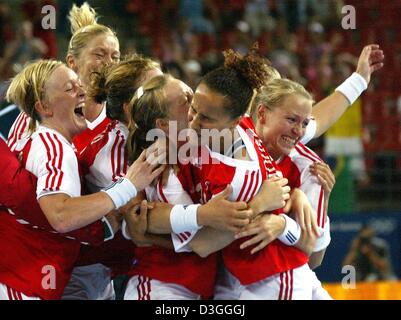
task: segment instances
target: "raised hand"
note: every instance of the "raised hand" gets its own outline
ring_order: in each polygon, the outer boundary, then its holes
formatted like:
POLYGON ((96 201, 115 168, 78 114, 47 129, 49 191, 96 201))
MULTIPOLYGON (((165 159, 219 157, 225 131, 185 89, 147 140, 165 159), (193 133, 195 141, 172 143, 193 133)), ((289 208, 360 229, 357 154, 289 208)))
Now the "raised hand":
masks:
POLYGON ((382 68, 384 64, 383 62, 384 58, 384 53, 377 44, 372 44, 364 47, 359 57, 357 68, 356 72, 360 74, 367 82, 369 84, 372 73, 382 68))

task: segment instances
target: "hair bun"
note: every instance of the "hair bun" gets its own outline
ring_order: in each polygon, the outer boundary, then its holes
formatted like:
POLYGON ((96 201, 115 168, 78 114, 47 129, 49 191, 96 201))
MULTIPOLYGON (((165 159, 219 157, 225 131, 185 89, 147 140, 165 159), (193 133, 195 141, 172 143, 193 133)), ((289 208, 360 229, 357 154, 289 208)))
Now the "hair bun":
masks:
POLYGON ((83 28, 87 26, 97 24, 97 14, 95 10, 86 2, 79 7, 74 4, 73 5, 70 11, 68 17, 69 22, 70 20, 71 28, 71 32, 73 35, 78 31, 83 28))
POLYGON ((224 67, 230 69, 234 69, 240 76, 246 80, 253 89, 258 89, 262 86, 269 80, 272 73, 271 70, 271 62, 266 58, 259 54, 259 47, 256 41, 249 50, 249 52, 244 56, 236 52, 231 49, 224 51, 223 54, 225 59, 224 63, 224 67))

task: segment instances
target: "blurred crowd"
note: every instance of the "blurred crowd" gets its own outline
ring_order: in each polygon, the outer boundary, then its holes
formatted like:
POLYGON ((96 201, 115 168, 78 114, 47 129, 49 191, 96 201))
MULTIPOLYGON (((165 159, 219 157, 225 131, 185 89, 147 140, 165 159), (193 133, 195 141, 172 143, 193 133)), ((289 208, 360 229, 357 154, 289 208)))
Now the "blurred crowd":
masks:
MULTIPOLYGON (((375 78, 368 92, 350 108, 343 121, 326 135, 326 139, 335 138, 345 138, 345 145, 341 152, 355 157, 350 169, 361 184, 368 184, 370 177, 375 178, 375 171, 369 176, 366 171, 381 165, 379 161, 388 161, 391 171, 400 172, 401 163, 399 153, 401 149, 401 96, 397 79, 401 77, 401 41, 398 30, 401 26, 397 13, 401 13, 401 3, 396 0, 381 1, 377 0, 161 0, 122 0, 118 1, 88 0, 102 16, 101 22, 113 27, 121 40, 123 53, 135 51, 157 58, 163 63, 164 69, 194 87, 201 76, 222 62, 222 50, 229 48, 244 53, 256 40, 259 44, 260 52, 268 57, 283 76, 300 82, 312 93, 316 102, 326 96, 355 69, 357 58, 363 46, 369 43, 379 43, 386 54, 385 67, 375 78), (342 28, 342 20, 346 14, 341 10, 350 3, 356 10, 356 30, 346 30, 342 28), (365 159, 363 151, 370 153, 380 153, 379 157, 365 159), (355 139, 348 145, 347 138, 355 139), (388 152, 397 152, 389 158, 388 152), (385 152, 385 160, 380 155, 385 152)), ((31 59, 56 57, 64 61, 65 41, 69 36, 66 15, 73 2, 80 4, 84 1, 31 0, 11 1, 0 1, 0 88, 1 106, 7 105, 3 98, 8 79, 31 59), (41 26, 41 8, 49 3, 57 8, 57 30, 44 30, 41 26)), ((385 183, 392 183, 398 179, 397 172, 389 177, 377 176, 385 183)), ((323 153, 323 140, 314 144, 323 153)), ((325 150, 330 156, 332 150, 325 150)))

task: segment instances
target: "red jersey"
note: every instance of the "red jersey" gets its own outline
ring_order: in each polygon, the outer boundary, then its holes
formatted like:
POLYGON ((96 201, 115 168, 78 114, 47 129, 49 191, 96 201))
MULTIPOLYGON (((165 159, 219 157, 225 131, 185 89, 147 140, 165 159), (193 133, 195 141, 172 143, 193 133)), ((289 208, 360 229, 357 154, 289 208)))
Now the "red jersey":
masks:
MULTIPOLYGON (((229 246, 223 249, 223 258, 226 268, 244 285, 248 285, 266 278, 275 274, 287 271, 298 267, 308 262, 308 258, 303 252, 296 248, 287 246, 278 240, 275 240, 263 249, 254 254, 250 254, 250 250, 241 250, 239 245, 248 239, 239 239, 230 244, 229 246)), ((252 191, 249 197, 241 200, 249 201, 257 192, 262 182, 267 176, 274 175, 283 175, 264 147, 262 142, 257 135, 251 117, 245 116, 241 121, 239 131, 246 145, 247 150, 252 160, 257 163, 259 172, 258 173, 262 178, 256 189, 252 191)), ((243 177, 244 184, 253 178, 248 174, 243 177)), ((234 184, 228 178, 219 189, 223 188, 229 183, 234 184)), ((280 214, 283 210, 275 210, 274 214, 280 214)), ((220 185, 223 181, 217 181, 220 185)))
MULTIPOLYGON (((45 299, 56 299, 60 298, 65 286, 69 280, 73 266, 77 258, 80 246, 79 242, 67 239, 59 234, 41 230, 4 211, 0 215, 0 245, 1 249, 0 262, 0 282, 29 296, 35 296, 45 299), (55 287, 43 285, 47 267, 54 271, 55 287)), ((55 193, 65 193, 72 197, 80 195, 80 182, 77 159, 72 146, 62 135, 55 131, 44 127, 39 127, 25 146, 22 155, 23 163, 27 169, 38 178, 36 192, 38 198, 55 193)))
MULTIPOLYGON (((136 248, 137 265, 129 272, 129 276, 142 275, 164 282, 178 284, 203 297, 207 298, 212 296, 216 278, 216 268, 217 262, 215 253, 203 259, 193 252, 185 252, 181 251, 178 253, 171 249, 154 246, 150 247, 136 248)), ((166 186, 163 186, 160 179, 156 187, 148 187, 146 190, 147 198, 152 201, 160 201, 175 204, 190 204, 200 202, 196 197, 194 192, 190 195, 184 190, 184 186, 190 190, 194 191, 191 170, 189 165, 182 165, 176 176, 172 168, 170 171, 169 178, 166 186)), ((176 248, 181 248, 192 239, 196 232, 185 232, 180 234, 172 234, 172 238, 176 248)))
MULTIPOLYGON (((107 124, 103 131, 87 142, 79 141, 86 138, 78 135, 73 142, 85 146, 78 155, 78 160, 83 177, 84 177, 86 189, 91 193, 97 192, 108 186, 126 173, 128 166, 126 150, 126 142, 128 135, 128 129, 124 124, 117 120, 113 120, 107 124)), ((112 276, 126 273, 131 268, 135 250, 135 245, 132 241, 124 239, 120 231, 110 240, 106 241, 99 247, 91 247, 83 246, 77 265, 88 265, 97 263, 101 263, 112 269, 112 276)))
POLYGON ((105 130, 107 126, 111 121, 111 119, 107 117, 106 112, 106 107, 104 104, 101 114, 92 122, 87 121, 87 129, 82 132, 74 137, 73 143, 77 151, 78 156, 91 142, 94 138, 105 130))
MULTIPOLYGON (((37 178, 23 167, 18 161, 15 155, 10 152, 4 142, 0 141, 0 147, 2 156, 0 160, 0 168, 3 173, 2 180, 0 187, 0 204, 7 208, 11 214, 15 215, 16 218, 21 219, 34 226, 51 232, 55 232, 48 222, 37 201, 35 194, 35 190, 37 182, 37 178)), ((30 134, 28 134, 28 130, 30 119, 24 112, 21 112, 15 121, 10 131, 7 143, 10 149, 18 156, 25 146, 30 140, 30 134)), ((79 241, 85 244, 98 245, 103 244, 104 232, 104 228, 101 221, 97 221, 85 227, 62 235, 79 241)))

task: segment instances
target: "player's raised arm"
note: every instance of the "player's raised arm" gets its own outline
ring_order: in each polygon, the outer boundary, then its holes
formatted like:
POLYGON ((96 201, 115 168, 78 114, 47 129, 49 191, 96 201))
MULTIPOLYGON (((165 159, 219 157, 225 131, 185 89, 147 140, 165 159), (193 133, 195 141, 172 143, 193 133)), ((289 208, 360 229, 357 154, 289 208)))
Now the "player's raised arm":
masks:
POLYGON ((316 104, 313 108, 312 114, 316 120, 316 131, 313 137, 315 138, 320 136, 328 130, 342 115, 347 109, 359 97, 369 84, 372 74, 383 67, 384 53, 377 44, 372 44, 364 47, 359 57, 356 71, 337 88, 335 92, 316 104))

